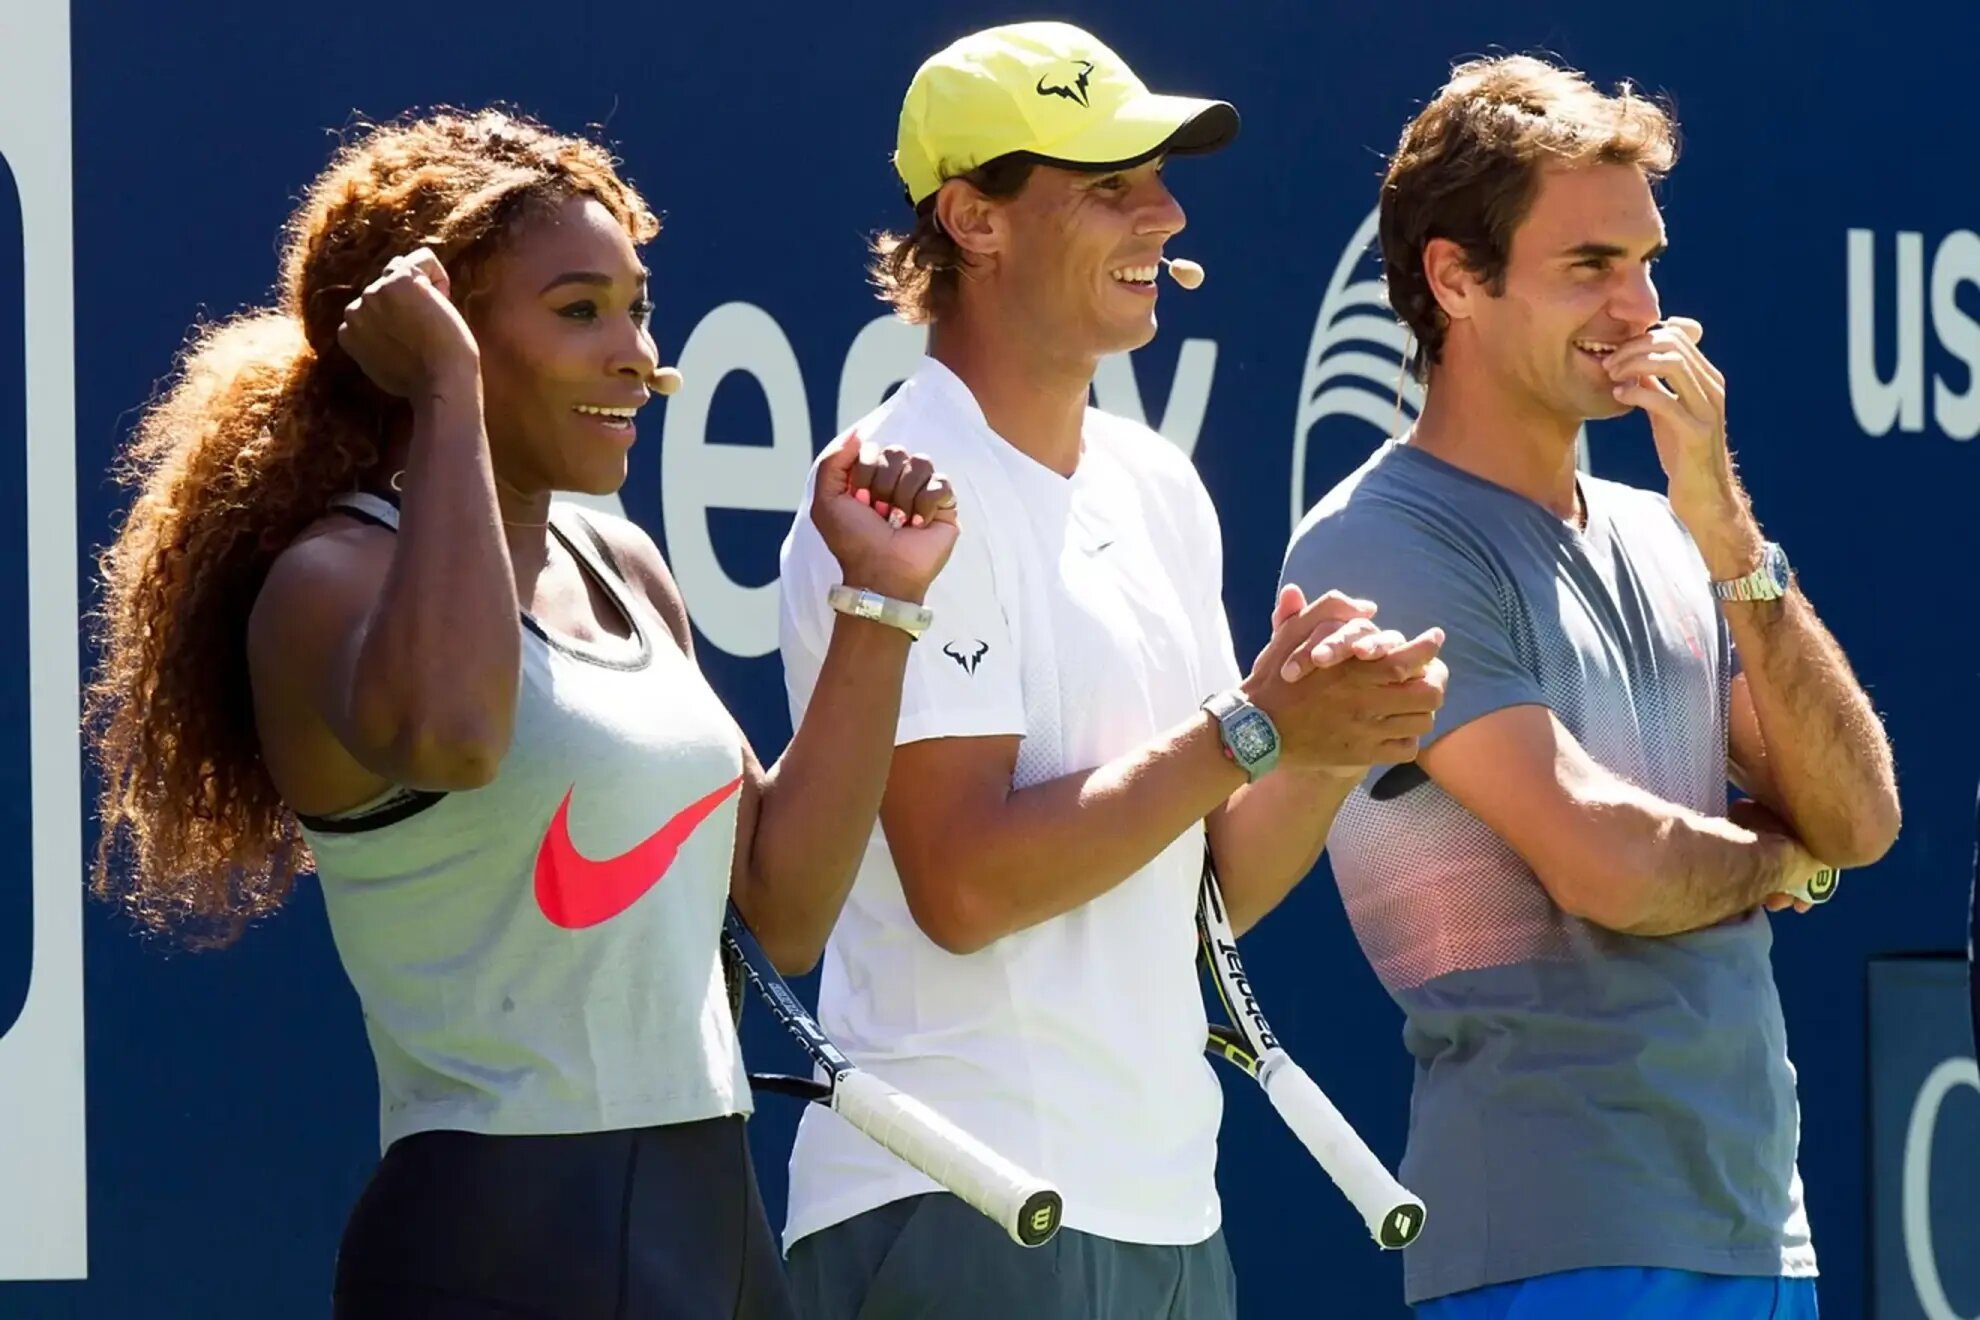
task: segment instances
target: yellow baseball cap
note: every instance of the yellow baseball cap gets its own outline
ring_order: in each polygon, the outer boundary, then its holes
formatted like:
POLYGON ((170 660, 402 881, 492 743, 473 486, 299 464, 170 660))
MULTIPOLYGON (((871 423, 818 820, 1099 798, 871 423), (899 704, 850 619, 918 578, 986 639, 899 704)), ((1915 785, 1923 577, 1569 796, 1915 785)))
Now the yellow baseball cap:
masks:
POLYGON ((948 180, 1000 157, 1019 152, 1042 163, 1084 170, 1125 169, 1161 154, 1204 153, 1226 146, 1239 130, 1238 112, 1227 102, 1152 93, 1115 53, 1088 32, 1059 22, 1028 22, 992 28, 966 36, 929 58, 917 71, 903 102, 894 165, 916 207, 948 180))

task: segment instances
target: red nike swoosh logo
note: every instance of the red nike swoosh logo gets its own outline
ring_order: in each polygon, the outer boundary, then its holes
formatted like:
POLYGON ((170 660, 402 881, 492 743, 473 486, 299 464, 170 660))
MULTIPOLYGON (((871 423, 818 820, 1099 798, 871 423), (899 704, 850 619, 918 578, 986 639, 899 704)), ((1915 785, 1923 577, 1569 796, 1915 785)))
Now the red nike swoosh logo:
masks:
POLYGON ((682 845, 695 829, 740 787, 741 776, 680 811, 644 842, 612 858, 590 859, 579 853, 569 834, 568 817, 573 789, 568 791, 548 827, 536 859, 534 890, 539 909, 548 920, 564 929, 582 929, 610 920, 629 908, 666 874, 682 845))

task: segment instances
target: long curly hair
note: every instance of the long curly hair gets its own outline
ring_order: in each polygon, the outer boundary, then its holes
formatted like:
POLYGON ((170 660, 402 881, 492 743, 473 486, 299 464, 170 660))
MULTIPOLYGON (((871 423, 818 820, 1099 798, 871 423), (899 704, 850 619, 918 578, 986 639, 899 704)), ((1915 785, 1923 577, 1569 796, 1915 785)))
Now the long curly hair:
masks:
POLYGON ((98 662, 85 694, 85 730, 101 777, 100 835, 91 888, 154 930, 175 931, 196 947, 230 943, 250 921, 275 911, 311 862, 294 816, 281 800, 261 758, 250 691, 245 632, 251 608, 274 558, 340 493, 356 489, 380 464, 383 444, 407 406, 374 386, 336 340, 345 307, 394 257, 428 245, 448 268, 457 304, 472 294, 476 272, 524 217, 582 194, 604 204, 637 243, 654 237, 660 223, 602 145, 555 133, 522 115, 492 110, 440 112, 358 130, 339 149, 286 225, 275 305, 195 328, 169 382, 142 413, 116 470, 135 498, 112 543, 100 555, 100 603, 93 619, 98 662))

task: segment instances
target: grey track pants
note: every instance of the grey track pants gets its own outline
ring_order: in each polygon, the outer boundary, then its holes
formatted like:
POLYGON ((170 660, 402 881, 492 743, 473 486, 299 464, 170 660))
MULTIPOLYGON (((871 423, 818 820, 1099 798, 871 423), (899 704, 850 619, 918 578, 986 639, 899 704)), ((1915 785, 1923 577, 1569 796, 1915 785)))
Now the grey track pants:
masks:
POLYGON ((798 1240, 788 1252, 788 1273, 804 1320, 1055 1320, 1236 1320, 1235 1280, 1222 1233, 1190 1246, 1164 1246, 1119 1242, 1066 1229, 1041 1248, 1029 1249, 1015 1244, 996 1225, 950 1194, 929 1194, 893 1202, 798 1240))

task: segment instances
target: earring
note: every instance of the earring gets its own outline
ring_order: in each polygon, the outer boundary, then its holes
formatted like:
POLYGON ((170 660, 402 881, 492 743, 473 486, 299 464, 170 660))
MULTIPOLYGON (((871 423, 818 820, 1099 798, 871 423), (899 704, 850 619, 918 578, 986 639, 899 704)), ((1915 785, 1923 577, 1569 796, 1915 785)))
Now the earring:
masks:
POLYGON ((403 494, 402 483, 405 471, 401 469, 394 472, 389 479, 388 484, 393 493, 403 494))

